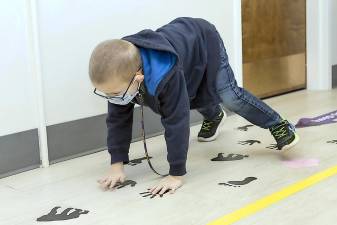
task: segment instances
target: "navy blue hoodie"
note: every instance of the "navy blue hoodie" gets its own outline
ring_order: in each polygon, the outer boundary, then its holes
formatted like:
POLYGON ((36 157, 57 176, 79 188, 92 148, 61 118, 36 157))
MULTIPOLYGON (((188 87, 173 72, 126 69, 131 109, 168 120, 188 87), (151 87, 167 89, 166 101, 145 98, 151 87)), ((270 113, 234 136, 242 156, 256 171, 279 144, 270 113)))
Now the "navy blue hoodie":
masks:
MULTIPOLYGON (((130 42, 141 49, 149 49, 167 52, 175 57, 174 64, 167 73, 163 74, 159 77, 154 73, 144 73, 145 100, 145 104, 149 107, 156 113, 161 115, 161 121, 165 130, 164 134, 167 146, 167 157, 170 167, 169 174, 175 176, 180 176, 186 174, 186 164, 189 141, 189 121, 190 109, 200 108, 210 106, 214 106, 220 103, 220 99, 216 91, 216 76, 220 61, 220 53, 219 36, 214 25, 203 19, 182 17, 176 19, 154 31, 149 29, 143 30, 135 34, 121 38, 130 42)), ((108 115, 106 120, 107 124, 108 132, 107 142, 108 150, 111 156, 111 164, 117 162, 122 162, 125 164, 129 162, 128 154, 132 136, 132 132, 133 112, 134 104, 130 103, 124 106, 108 103, 108 115)))

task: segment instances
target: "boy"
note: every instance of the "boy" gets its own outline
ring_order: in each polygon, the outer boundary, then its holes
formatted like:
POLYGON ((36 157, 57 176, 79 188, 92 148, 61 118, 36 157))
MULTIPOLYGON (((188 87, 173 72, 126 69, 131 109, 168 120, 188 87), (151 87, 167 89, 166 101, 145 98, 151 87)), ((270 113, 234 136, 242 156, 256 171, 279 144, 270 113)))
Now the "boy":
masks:
POLYGON ((161 114, 161 121, 165 130, 165 138, 168 152, 167 159, 170 166, 169 175, 161 180, 159 184, 149 189, 152 194, 162 194, 169 190, 171 194, 183 184, 183 176, 186 172, 186 163, 189 140, 189 109, 196 109, 203 115, 204 120, 198 136, 198 141, 211 141, 216 139, 221 123, 224 119, 225 114, 219 104, 243 117, 252 123, 262 128, 269 129, 277 142, 278 150, 284 150, 293 147, 299 140, 293 125, 280 117, 280 115, 260 100, 242 88, 238 87, 228 60, 223 42, 214 25, 202 19, 182 17, 174 20, 168 24, 154 31, 147 29, 121 39, 105 41, 99 44, 94 50, 91 56, 89 68, 90 79, 95 87, 95 93, 109 100, 107 121, 108 131, 107 144, 111 159, 111 167, 107 176, 99 180, 101 187, 113 189, 117 182, 124 182, 126 177, 123 171, 123 165, 129 162, 128 153, 131 140, 132 123, 134 103, 144 104, 148 106, 156 113, 161 114))

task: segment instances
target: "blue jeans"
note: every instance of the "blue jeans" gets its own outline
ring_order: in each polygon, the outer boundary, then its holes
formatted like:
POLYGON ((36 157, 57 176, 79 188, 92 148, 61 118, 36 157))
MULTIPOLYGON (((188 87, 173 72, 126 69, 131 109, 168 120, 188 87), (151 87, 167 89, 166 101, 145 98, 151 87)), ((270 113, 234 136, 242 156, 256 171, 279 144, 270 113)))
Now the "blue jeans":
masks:
MULTIPOLYGON (((269 106, 259 99, 244 89, 238 86, 234 76, 234 74, 229 63, 227 54, 222 40, 219 34, 218 34, 220 42, 220 47, 221 63, 217 75, 217 92, 222 100, 221 105, 225 108, 241 116, 253 124, 266 129, 281 122, 281 116, 269 106)), ((197 109, 204 117, 206 119, 211 120, 216 117, 220 111, 221 107, 218 105, 214 105, 216 106, 205 108, 201 108, 197 109)))

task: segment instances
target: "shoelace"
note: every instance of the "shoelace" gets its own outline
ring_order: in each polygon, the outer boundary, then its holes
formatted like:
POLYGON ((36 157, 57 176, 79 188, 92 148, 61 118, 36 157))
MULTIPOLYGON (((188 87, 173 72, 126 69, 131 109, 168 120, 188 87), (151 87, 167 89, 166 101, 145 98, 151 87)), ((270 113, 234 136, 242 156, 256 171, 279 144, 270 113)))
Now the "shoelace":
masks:
POLYGON ((207 121, 205 120, 202 125, 202 129, 201 127, 202 130, 210 131, 210 129, 212 126, 213 122, 211 121, 207 121))
MULTIPOLYGON (((205 121, 203 123, 201 129, 206 131, 210 131, 210 129, 212 126, 214 122, 214 121, 203 120, 205 121)), ((221 114, 219 114, 217 119, 215 120, 220 120, 221 116, 222 116, 222 112, 219 113, 221 114)))
POLYGON ((278 139, 283 137, 286 136, 287 136, 287 131, 286 127, 287 125, 287 121, 282 121, 281 124, 280 124, 275 128, 272 130, 272 134, 277 138, 278 138, 278 139))
POLYGON ((280 128, 278 129, 280 130, 277 130, 273 131, 273 135, 278 138, 283 138, 281 137, 287 136, 287 131, 284 126, 280 128))

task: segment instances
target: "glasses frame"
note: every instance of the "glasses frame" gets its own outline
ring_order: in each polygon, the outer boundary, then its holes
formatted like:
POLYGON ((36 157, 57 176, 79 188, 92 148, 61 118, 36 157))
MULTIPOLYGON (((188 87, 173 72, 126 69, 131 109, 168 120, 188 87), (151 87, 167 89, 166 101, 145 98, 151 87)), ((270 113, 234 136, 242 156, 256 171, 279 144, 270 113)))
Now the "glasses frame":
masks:
POLYGON ((127 88, 123 95, 121 97, 119 96, 110 96, 102 95, 98 93, 97 94, 97 89, 95 88, 93 92, 95 92, 93 93, 108 100, 111 99, 119 99, 124 100, 124 98, 131 85, 134 81, 136 74, 137 76, 137 72, 138 72, 143 68, 140 66, 137 71, 135 75, 134 75, 127 88))

